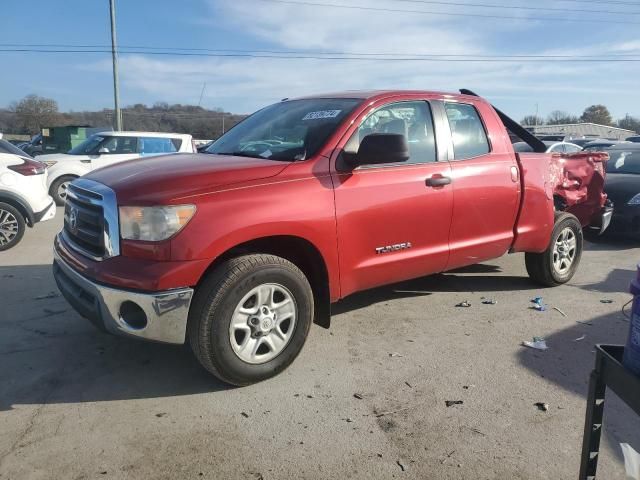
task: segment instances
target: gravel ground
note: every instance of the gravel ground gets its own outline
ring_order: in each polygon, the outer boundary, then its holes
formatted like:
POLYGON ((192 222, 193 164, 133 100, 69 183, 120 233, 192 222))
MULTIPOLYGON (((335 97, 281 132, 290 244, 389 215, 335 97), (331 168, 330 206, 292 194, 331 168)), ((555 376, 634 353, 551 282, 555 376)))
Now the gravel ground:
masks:
MULTIPOLYGON (((98 333, 59 297, 50 270, 52 237, 61 228, 62 212, 55 219, 28 231, 23 243, 0 257, 0 479, 182 478, 279 479, 352 478, 461 479, 572 479, 577 478, 588 376, 594 362, 594 343, 624 343, 628 325, 619 310, 631 297, 626 291, 640 256, 640 245, 616 239, 588 244, 578 273, 569 286, 540 290, 529 282, 519 254, 455 272, 432 276, 355 295, 335 306, 331 330, 314 326, 302 354, 285 373, 270 381, 240 389, 227 387, 206 374, 186 348, 135 342, 98 333), (540 296, 567 315, 551 310, 541 313, 529 309, 531 297, 540 296), (520 343, 544 335, 551 349, 542 352, 520 347, 520 343), (548 413, 537 410, 536 401, 550 404, 548 413), (454 307, 465 299, 473 304, 469 309, 454 307), (482 297, 497 300, 495 305, 482 305, 482 297), (464 402, 447 408, 446 400, 464 402)), ((640 451, 640 421, 612 394, 608 394, 599 478, 625 478, 619 442, 627 442, 640 451)))

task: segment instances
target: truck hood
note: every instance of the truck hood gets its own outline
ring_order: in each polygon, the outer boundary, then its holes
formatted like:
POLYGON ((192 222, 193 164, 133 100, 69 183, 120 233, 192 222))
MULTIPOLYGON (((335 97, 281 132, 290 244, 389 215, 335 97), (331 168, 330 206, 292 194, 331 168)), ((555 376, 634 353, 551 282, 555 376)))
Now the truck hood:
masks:
POLYGON ((140 205, 156 205, 176 202, 183 197, 213 192, 220 187, 272 177, 279 174, 290 163, 263 159, 209 154, 173 154, 171 155, 142 158, 127 161, 95 170, 84 177, 109 186, 116 192, 119 204, 140 205))

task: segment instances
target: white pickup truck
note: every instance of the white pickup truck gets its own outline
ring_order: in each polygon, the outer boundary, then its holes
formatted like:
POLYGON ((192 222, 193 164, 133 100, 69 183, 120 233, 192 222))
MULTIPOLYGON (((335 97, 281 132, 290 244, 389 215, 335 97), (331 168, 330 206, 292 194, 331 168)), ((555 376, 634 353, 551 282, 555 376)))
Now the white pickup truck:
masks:
POLYGON ((38 160, 45 163, 48 167, 48 178, 47 185, 50 194, 58 205, 64 205, 68 185, 71 181, 96 169, 127 160, 148 156, 176 153, 196 153, 191 135, 166 133, 128 131, 124 132, 116 132, 108 131, 94 134, 65 154, 39 155, 38 160))

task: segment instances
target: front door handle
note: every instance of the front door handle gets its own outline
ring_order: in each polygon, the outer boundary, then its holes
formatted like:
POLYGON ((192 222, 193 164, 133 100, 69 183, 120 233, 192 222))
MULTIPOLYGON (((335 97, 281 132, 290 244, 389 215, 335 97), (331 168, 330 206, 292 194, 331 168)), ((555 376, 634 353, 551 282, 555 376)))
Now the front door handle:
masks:
POLYGON ((426 180, 426 185, 430 187, 439 187, 451 184, 452 181, 450 177, 440 176, 435 176, 427 179, 426 180))

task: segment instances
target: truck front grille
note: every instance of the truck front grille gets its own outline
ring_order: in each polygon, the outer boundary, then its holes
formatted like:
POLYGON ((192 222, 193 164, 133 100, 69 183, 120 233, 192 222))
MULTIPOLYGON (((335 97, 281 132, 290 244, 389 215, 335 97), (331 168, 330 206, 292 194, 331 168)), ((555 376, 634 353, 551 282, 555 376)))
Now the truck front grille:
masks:
POLYGON ((65 207, 63 237, 65 241, 71 248, 88 257, 99 261, 119 254, 119 233, 118 226, 117 205, 114 192, 103 184, 81 178, 71 183, 68 189, 65 207))

